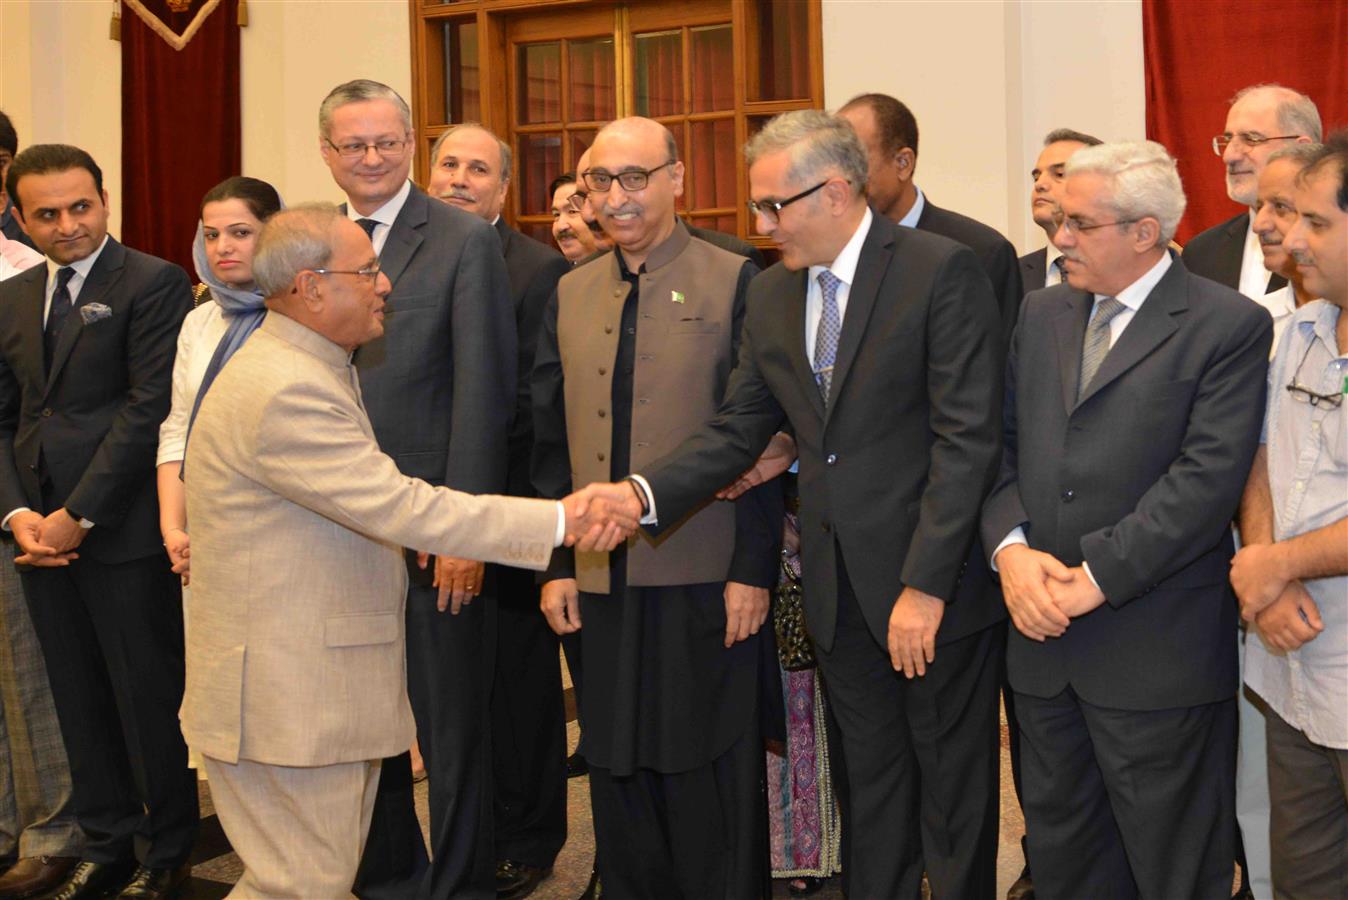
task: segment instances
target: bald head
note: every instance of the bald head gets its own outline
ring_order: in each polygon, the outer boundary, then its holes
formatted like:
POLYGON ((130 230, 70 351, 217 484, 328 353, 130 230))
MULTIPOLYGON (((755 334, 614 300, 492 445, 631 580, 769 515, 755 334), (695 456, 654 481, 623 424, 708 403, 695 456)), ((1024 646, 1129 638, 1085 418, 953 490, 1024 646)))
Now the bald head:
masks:
POLYGON ((677 146, 669 130, 655 121, 638 116, 613 121, 599 131, 589 151, 589 165, 583 170, 590 203, 601 225, 622 250, 629 266, 634 269, 644 262, 647 254, 669 237, 675 226, 674 205, 683 192, 684 165, 677 160, 677 146))

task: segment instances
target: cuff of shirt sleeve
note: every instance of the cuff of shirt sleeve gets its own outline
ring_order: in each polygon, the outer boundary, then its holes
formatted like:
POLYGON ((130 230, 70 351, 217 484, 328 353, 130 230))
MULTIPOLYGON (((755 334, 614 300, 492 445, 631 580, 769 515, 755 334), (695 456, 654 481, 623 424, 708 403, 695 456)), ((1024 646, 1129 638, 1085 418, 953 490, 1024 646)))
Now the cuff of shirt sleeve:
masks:
POLYGON ((553 548, 560 547, 565 543, 566 529, 566 518, 565 507, 561 501, 557 501, 556 505, 557 513, 557 524, 555 532, 553 548))
POLYGON ((12 531, 9 524, 13 516, 22 512, 31 512, 32 510, 26 507, 19 507, 9 512, 0 522, 0 530, 8 531, 12 531))
POLYGON ((628 477, 641 489, 645 496, 648 512, 639 519, 639 525, 657 525, 658 521, 655 499, 651 487, 644 477, 638 474, 633 474, 628 477))
POLYGON ((1103 591, 1098 582, 1091 571, 1090 564, 1083 559, 1082 566, 1083 570, 1094 586, 1103 593, 1103 591))
POLYGON ((995 562, 996 557, 1000 551, 1008 546, 1015 544, 1026 545, 1028 544, 1023 525, 1015 528, 998 544, 991 555, 989 562, 990 567, 993 572, 999 572, 998 568, 995 562))

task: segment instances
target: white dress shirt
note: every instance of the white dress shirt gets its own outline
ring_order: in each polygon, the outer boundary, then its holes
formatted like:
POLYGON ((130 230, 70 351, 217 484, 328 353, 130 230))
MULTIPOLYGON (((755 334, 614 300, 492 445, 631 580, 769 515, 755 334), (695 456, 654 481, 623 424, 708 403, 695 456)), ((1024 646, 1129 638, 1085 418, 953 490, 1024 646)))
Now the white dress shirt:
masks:
POLYGON ((365 219, 373 220, 376 224, 371 235, 371 239, 376 255, 380 255, 392 226, 410 194, 412 184, 408 180, 396 195, 383 205, 368 215, 363 215, 356 211, 352 203, 347 202, 347 217, 353 221, 365 219))
POLYGON ((897 224, 904 227, 915 228, 925 208, 925 197, 922 191, 915 184, 916 195, 916 199, 913 205, 908 212, 899 220, 897 224))
MULTIPOLYGON (((75 273, 67 284, 72 310, 78 303, 78 298, 89 273, 106 246, 108 239, 107 235, 96 249, 86 257, 69 265, 75 273)), ((50 309, 53 296, 57 286, 57 274, 62 265, 48 258, 46 262, 47 268, 47 280, 43 316, 44 330, 50 309)))
POLYGON ((1063 258, 1063 253, 1051 242, 1046 245, 1046 258, 1045 283, 1044 287, 1056 286, 1064 281, 1060 262, 1063 258))
MULTIPOLYGON (((1137 280, 1114 296, 1125 308, 1114 316, 1109 323, 1110 328, 1109 347, 1113 347, 1152 291, 1172 265, 1171 254, 1167 251, 1156 264, 1137 280)), ((991 554, 991 569, 998 571, 995 561, 997 554, 1006 547, 1013 544, 1028 544, 1023 524, 1013 529, 991 554)), ((1095 294, 1090 318, 1094 318, 1100 304, 1108 295, 1095 294)), ((1089 565, 1083 560, 1083 568, 1094 584, 1099 587, 1090 571, 1089 565)))
POLYGON ((1255 300, 1268 311, 1273 319, 1273 339, 1270 349, 1270 362, 1274 359, 1282 335, 1296 310, 1295 294, 1292 285, 1290 284, 1261 296, 1255 300))
POLYGON ((200 304, 186 316, 179 333, 173 372, 171 409, 169 414, 160 427, 156 466, 183 460, 190 416, 205 373, 229 324, 219 303, 212 300, 200 304))

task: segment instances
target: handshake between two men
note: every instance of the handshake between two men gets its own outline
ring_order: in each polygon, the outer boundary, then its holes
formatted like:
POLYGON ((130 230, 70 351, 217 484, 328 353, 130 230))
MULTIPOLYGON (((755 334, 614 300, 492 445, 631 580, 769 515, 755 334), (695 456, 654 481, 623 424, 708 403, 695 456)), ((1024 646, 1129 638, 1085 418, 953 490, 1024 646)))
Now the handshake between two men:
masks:
POLYGON ((616 483, 593 483, 561 500, 566 516, 565 545, 587 552, 610 552, 633 534, 646 510, 646 503, 635 481, 628 480, 616 483))

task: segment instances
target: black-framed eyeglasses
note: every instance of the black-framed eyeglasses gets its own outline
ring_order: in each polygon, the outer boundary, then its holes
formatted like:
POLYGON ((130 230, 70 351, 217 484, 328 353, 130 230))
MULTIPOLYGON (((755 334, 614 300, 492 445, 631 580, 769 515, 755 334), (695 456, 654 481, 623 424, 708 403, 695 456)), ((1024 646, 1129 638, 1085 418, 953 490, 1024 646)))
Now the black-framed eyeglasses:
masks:
POLYGON ((403 139, 385 139, 370 143, 356 141, 344 143, 339 145, 324 137, 325 142, 342 157, 348 159, 356 159, 363 158, 371 148, 375 149, 376 153, 383 158, 393 158, 399 156, 410 141, 403 139))
POLYGON ((1068 234, 1081 233, 1088 233, 1097 229, 1115 225, 1124 225, 1136 223, 1141 219, 1136 218, 1093 224, 1084 224, 1075 216, 1065 216, 1060 213, 1054 216, 1055 228, 1065 230, 1068 234))
POLYGON ((1212 138, 1212 147, 1215 155, 1222 156, 1227 146, 1238 141, 1249 149, 1253 149, 1267 142, 1281 140, 1296 140, 1300 135, 1271 136, 1267 137, 1257 133, 1247 132, 1237 132, 1239 133, 1217 135, 1212 138))
POLYGON ((610 190, 615 179, 626 192, 636 192, 646 189, 650 176, 660 170, 673 165, 677 160, 672 160, 648 170, 631 169, 615 174, 602 171, 588 170, 581 175, 590 192, 606 193, 610 190))
POLYGON ((369 279, 371 282, 375 281, 380 272, 380 264, 377 262, 372 265, 356 270, 335 270, 324 268, 318 268, 307 270, 319 275, 351 275, 358 276, 369 279))
POLYGON ((1308 345, 1293 375, 1292 382, 1287 385, 1286 389, 1293 399, 1317 407, 1324 405, 1332 409, 1341 407, 1343 399, 1343 393, 1324 394, 1312 390, 1299 382, 1299 374, 1307 359, 1314 344, 1312 340, 1308 345))
POLYGON ((786 207, 819 191, 833 179, 829 178, 793 196, 780 201, 768 200, 747 200, 747 207, 751 216, 760 216, 772 223, 778 222, 781 209, 786 207))

